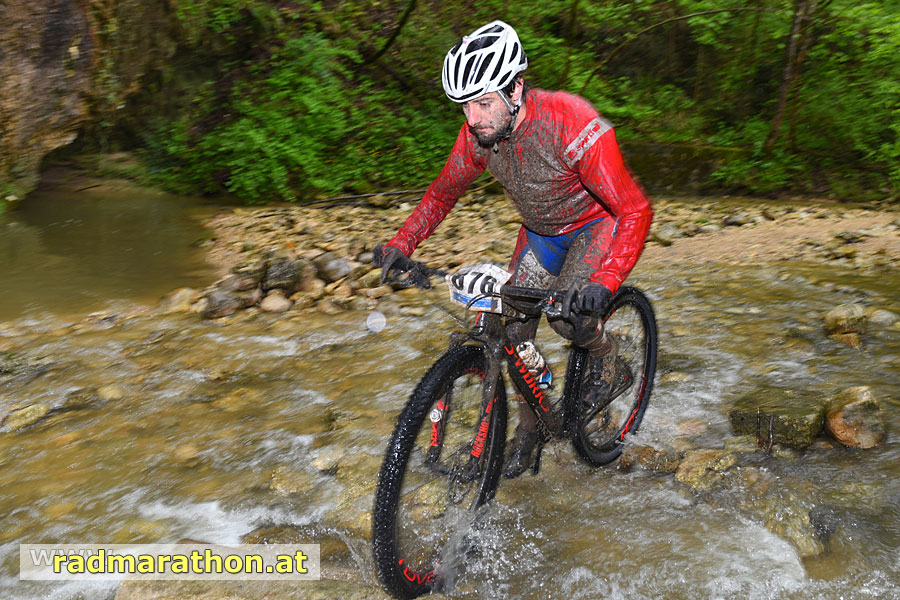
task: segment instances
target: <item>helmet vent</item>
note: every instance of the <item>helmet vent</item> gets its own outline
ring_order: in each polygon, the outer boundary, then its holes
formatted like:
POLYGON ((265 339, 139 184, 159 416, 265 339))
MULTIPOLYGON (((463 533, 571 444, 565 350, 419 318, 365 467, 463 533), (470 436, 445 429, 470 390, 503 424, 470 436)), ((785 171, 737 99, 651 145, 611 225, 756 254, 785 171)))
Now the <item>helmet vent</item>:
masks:
POLYGON ((484 26, 465 37, 448 52, 444 60, 442 82, 446 94, 451 100, 461 103, 476 97, 503 89, 514 79, 517 74, 527 68, 528 61, 515 30, 507 24, 498 20, 484 26))

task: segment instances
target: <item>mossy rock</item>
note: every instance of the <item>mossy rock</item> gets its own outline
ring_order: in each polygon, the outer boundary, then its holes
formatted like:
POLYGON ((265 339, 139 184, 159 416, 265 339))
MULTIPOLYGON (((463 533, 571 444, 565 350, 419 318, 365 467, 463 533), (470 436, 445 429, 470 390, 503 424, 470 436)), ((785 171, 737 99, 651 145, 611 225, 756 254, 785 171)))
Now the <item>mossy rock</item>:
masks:
POLYGON ((798 448, 804 448, 810 445, 822 429, 825 418, 825 407, 822 401, 793 391, 769 387, 761 387, 738 399, 733 405, 729 413, 729 418, 733 432, 737 435, 757 435, 768 443, 771 432, 774 442, 798 448))

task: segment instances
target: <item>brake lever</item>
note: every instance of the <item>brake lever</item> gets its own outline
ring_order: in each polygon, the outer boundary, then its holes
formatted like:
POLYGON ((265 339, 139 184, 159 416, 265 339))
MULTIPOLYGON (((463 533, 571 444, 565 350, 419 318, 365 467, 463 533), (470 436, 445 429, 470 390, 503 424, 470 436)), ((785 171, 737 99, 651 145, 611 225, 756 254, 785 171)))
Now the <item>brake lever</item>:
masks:
POLYGON ((431 289, 432 285, 428 273, 419 267, 419 263, 415 263, 411 270, 400 272, 391 275, 390 279, 386 283, 392 284, 401 289, 406 289, 411 287, 415 287, 425 290, 431 289))
POLYGON ((554 318, 562 315, 562 303, 560 299, 553 295, 548 295, 537 304, 538 309, 549 318, 553 317, 554 318))

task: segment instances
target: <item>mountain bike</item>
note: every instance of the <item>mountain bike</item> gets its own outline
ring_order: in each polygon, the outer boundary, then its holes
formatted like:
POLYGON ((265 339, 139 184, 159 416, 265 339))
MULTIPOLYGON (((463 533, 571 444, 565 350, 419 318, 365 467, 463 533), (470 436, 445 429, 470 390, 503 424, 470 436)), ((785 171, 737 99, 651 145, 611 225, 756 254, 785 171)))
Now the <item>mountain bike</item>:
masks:
POLYGON ((552 439, 570 439, 578 455, 593 467, 611 464, 622 453, 625 437, 638 429, 648 404, 656 368, 657 332, 654 310, 646 295, 634 287, 620 287, 600 319, 618 344, 616 375, 609 397, 589 405, 581 396, 590 358, 585 350, 574 346, 569 350, 562 394, 553 400, 505 335, 505 319, 560 315, 565 291, 504 285, 510 275, 494 264, 468 266, 452 276, 417 262, 398 285, 430 287, 430 276, 446 279, 452 301, 478 313, 474 325, 468 332, 452 334, 449 349, 427 371, 414 390, 397 421, 378 477, 373 514, 373 544, 376 569, 381 583, 394 597, 404 599, 452 588, 453 579, 470 548, 484 505, 492 499, 498 486, 503 463, 507 428, 507 380, 536 413, 541 433, 533 473, 539 472, 541 446, 552 439))

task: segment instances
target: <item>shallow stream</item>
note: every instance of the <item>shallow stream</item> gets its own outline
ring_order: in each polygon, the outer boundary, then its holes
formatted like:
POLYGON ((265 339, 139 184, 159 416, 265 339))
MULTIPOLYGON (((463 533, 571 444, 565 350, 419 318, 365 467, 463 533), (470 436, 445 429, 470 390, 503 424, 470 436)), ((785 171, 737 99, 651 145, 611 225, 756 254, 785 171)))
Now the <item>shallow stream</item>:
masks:
MULTIPOLYGON (((118 584, 48 584, 17 580, 19 543, 167 543, 186 538, 222 544, 236 543, 257 527, 294 525, 339 541, 345 550, 325 559, 346 575, 371 584, 372 566, 366 536, 374 482, 394 420, 415 383, 456 329, 442 291, 399 294, 377 307, 387 316, 386 328, 377 334, 366 327, 368 312, 259 314, 250 311, 226 321, 202 321, 195 315, 164 315, 106 306, 104 313, 81 319, 33 307, 26 316, 0 321, 0 352, 12 353, 27 366, 19 376, 0 380, 0 412, 39 402, 52 410, 40 423, 18 431, 0 428, 0 588, 5 598, 112 598, 118 584)), ((774 482, 762 499, 736 483, 698 495, 665 475, 584 467, 564 443, 548 447, 540 476, 504 481, 488 516, 496 525, 484 540, 487 551, 470 566, 451 598, 757 599, 898 599, 900 588, 900 327, 872 325, 861 349, 851 349, 823 336, 820 317, 833 306, 851 301, 900 313, 900 277, 895 273, 857 274, 816 265, 788 263, 766 268, 639 266, 630 280, 653 298, 660 325, 660 369, 656 388, 637 442, 661 447, 687 440, 700 447, 721 448, 730 435, 727 413, 732 400, 762 385, 823 397, 848 387, 868 384, 882 403, 888 438, 874 450, 827 449, 748 455, 731 474, 760 473, 774 482), (823 515, 825 553, 804 559, 788 537, 774 534, 754 505, 777 498, 776 521, 802 509, 823 515)), ((553 365, 562 362, 563 345, 543 330, 538 340, 553 365)))

